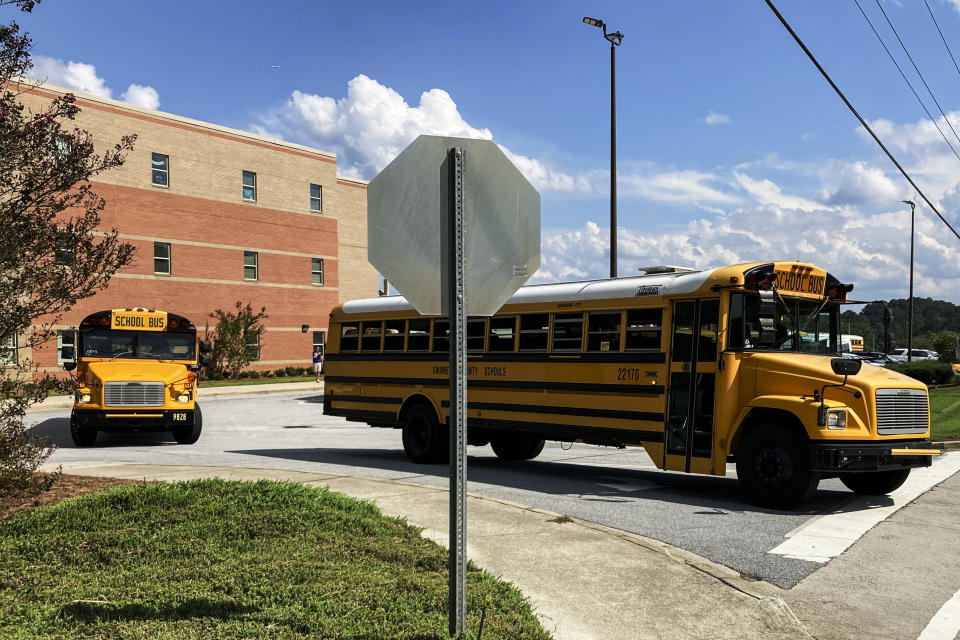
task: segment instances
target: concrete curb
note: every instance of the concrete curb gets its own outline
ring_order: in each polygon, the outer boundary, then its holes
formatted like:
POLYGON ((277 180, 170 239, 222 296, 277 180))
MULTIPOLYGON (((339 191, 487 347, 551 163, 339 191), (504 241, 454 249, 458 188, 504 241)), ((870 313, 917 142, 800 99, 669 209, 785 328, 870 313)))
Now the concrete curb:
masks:
MULTIPOLYGON (((213 399, 232 396, 247 396, 282 393, 314 391, 318 394, 323 394, 324 382, 296 382, 294 383, 267 383, 255 385, 242 385, 205 388, 201 386, 198 392, 198 400, 213 399)), ((54 396, 47 398, 44 402, 29 408, 27 412, 49 411, 73 408, 73 396, 54 396)))
POLYGON ((933 448, 937 448, 948 451, 953 451, 960 450, 960 440, 949 440, 945 441, 932 442, 933 448))

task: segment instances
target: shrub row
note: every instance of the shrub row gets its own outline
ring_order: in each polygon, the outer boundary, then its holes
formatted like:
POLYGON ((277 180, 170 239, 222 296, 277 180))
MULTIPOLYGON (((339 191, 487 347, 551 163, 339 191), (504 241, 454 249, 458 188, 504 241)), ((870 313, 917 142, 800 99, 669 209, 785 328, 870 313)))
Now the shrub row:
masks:
MULTIPOLYGON (((298 367, 288 366, 288 367, 262 371, 256 370, 248 370, 240 372, 239 379, 276 378, 289 377, 294 377, 308 375, 312 375, 313 371, 312 367, 298 367)), ((221 380, 230 378, 222 372, 214 371, 201 371, 200 380, 221 380)))
POLYGON ((931 360, 926 360, 922 361, 918 361, 889 364, 885 367, 916 379, 921 382, 930 385, 943 384, 957 381, 957 377, 954 373, 952 366, 949 364, 931 360))

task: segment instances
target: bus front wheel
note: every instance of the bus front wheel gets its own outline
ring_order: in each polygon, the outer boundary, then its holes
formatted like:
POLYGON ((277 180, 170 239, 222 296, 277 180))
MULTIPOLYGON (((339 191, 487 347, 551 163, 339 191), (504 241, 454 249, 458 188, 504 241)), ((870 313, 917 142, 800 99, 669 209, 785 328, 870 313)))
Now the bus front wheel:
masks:
POLYGON ((750 500, 761 507, 789 510, 795 507, 813 495, 819 483, 820 475, 812 471, 806 443, 800 435, 786 428, 772 425, 760 425, 746 437, 738 453, 736 466, 739 482, 750 500))
POLYGON ((172 434, 177 443, 182 444, 194 444, 199 439, 202 429, 202 414, 199 404, 196 404, 194 411, 194 421, 192 426, 177 427, 172 430, 172 434))
POLYGON ((97 437, 97 429, 89 425, 82 425, 77 421, 75 417, 71 417, 70 429, 72 440, 77 447, 89 447, 95 444, 97 437))
POLYGON ((498 458, 512 461, 535 459, 544 448, 545 440, 532 435, 519 433, 499 433, 491 436, 491 446, 498 458))
POLYGON ((404 417, 402 431, 402 437, 404 450, 409 459, 416 463, 441 463, 447 461, 449 454, 448 448, 449 444, 446 430, 439 423, 432 409, 424 405, 418 405, 409 409, 404 417))
POLYGON ((887 494, 899 488, 906 480, 910 472, 910 468, 905 469, 875 472, 855 473, 842 474, 839 476, 842 483, 855 493, 862 495, 870 495, 874 496, 887 494))

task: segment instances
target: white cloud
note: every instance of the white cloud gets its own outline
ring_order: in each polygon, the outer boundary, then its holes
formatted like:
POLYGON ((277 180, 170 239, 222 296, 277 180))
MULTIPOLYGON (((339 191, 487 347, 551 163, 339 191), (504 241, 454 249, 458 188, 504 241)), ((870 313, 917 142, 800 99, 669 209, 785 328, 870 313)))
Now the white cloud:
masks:
POLYGON ((131 84, 125 93, 121 95, 121 99, 131 104, 154 110, 159 107, 159 96, 156 90, 149 86, 143 86, 136 84, 131 84))
MULTIPOLYGON (((349 81, 346 97, 336 98, 295 91, 283 106, 261 116, 251 129, 260 134, 299 142, 338 153, 338 172, 370 179, 391 161, 419 135, 426 134, 492 140, 494 135, 489 129, 474 127, 463 118, 449 92, 436 88, 422 92, 418 106, 410 106, 398 92, 361 73, 349 81)), ((501 146, 504 151, 538 190, 590 193, 594 190, 588 175, 571 175, 556 168, 549 162, 517 154, 501 146)))
POLYGON ((896 182, 889 178, 879 167, 872 167, 863 162, 858 161, 853 163, 833 166, 821 176, 825 186, 821 194, 825 201, 837 205, 865 205, 888 206, 905 198, 907 194, 902 181, 896 182))
POLYGON ((742 173, 735 172, 734 177, 739 185, 754 198, 761 203, 781 209, 794 209, 806 212, 822 209, 823 205, 814 201, 798 196, 783 194, 780 187, 769 179, 754 179, 742 173))
MULTIPOLYGON (((27 75, 33 79, 106 98, 112 98, 112 89, 108 87, 105 80, 97 75, 96 67, 90 64, 72 61, 67 62, 42 55, 34 55, 32 59, 34 65, 27 75)), ((156 90, 149 86, 131 84, 120 99, 129 103, 151 109, 156 109, 159 105, 159 96, 156 90)))
POLYGON ((660 202, 693 204, 710 203, 732 204, 740 202, 740 198, 733 194, 725 192, 709 183, 717 183, 721 181, 720 177, 713 174, 692 170, 672 171, 649 175, 618 175, 618 184, 624 196, 637 196, 660 202))
POLYGON ((731 122, 730 117, 724 114, 718 113, 711 110, 708 114, 703 120, 707 125, 727 124, 731 122))

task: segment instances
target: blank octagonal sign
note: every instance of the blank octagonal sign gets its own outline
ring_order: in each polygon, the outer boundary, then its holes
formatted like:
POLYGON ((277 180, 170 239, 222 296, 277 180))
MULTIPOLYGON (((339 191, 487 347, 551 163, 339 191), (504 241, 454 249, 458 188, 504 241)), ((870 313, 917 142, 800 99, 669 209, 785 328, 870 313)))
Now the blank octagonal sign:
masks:
POLYGON ((445 315, 447 271, 448 267, 442 252, 443 240, 447 236, 450 205, 448 151, 456 147, 464 150, 463 182, 464 186, 463 207, 466 312, 471 315, 493 315, 540 266, 540 195, 492 141, 436 136, 420 136, 368 184, 368 258, 377 269, 423 315, 445 315))

